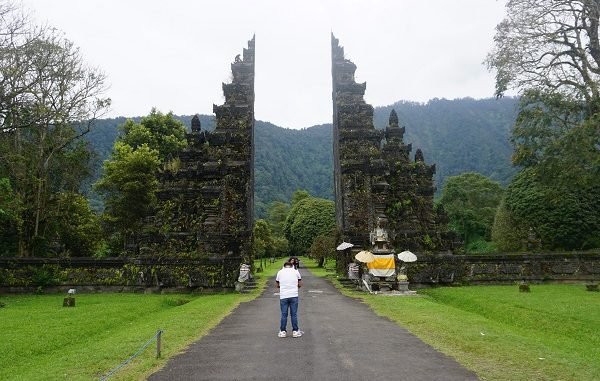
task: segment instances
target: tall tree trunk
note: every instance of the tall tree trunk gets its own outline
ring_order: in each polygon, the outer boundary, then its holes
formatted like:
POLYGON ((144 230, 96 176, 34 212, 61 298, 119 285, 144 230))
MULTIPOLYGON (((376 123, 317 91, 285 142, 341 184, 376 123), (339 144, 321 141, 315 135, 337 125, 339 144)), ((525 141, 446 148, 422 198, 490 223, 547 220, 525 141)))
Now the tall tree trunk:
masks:
POLYGON ((35 204, 35 216, 34 231, 33 238, 37 237, 39 234, 39 227, 41 211, 42 207, 41 203, 42 189, 44 185, 44 169, 46 162, 43 157, 44 151, 44 144, 46 133, 46 129, 44 128, 41 135, 39 145, 38 170, 37 186, 35 204))
POLYGON ((45 138, 46 140, 48 126, 46 126, 42 134, 40 141, 38 182, 38 185, 36 197, 36 209, 35 224, 34 237, 41 235, 39 229, 43 214, 44 211, 45 213, 47 197, 43 197, 48 183, 48 172, 49 164, 55 150, 50 150, 46 157, 44 157, 45 153, 45 138))
MULTIPOLYGON (((23 160, 23 147, 21 138, 21 129, 16 128, 14 132, 14 150, 15 154, 13 162, 14 187, 15 194, 20 200, 22 202, 26 203, 27 188, 24 184, 24 179, 28 177, 27 167, 23 160)), ((20 223, 17 229, 17 240, 18 244, 16 253, 18 257, 28 257, 30 253, 29 251, 30 243, 28 236, 25 232, 25 227, 23 223, 25 219, 24 212, 21 207, 18 211, 20 223)))

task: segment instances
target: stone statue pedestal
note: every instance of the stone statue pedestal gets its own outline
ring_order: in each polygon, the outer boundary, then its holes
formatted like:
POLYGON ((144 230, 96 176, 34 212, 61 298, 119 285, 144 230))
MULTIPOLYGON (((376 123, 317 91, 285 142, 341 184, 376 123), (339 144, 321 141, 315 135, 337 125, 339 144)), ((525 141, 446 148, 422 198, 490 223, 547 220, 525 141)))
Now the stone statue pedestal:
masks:
POLYGON ((406 292, 409 291, 408 285, 409 287, 409 282, 407 281, 399 281, 397 282, 398 286, 398 291, 402 292, 406 292))
POLYGON ((73 297, 65 297, 63 300, 63 307, 75 307, 75 298, 73 297))

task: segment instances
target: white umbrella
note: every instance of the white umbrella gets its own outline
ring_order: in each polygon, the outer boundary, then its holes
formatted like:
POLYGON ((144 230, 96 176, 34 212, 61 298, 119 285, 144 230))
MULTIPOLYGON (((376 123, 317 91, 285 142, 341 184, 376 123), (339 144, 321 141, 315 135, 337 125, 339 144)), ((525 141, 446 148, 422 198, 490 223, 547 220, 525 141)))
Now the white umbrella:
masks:
POLYGON ((367 251, 362 251, 355 255, 355 259, 361 262, 365 263, 369 263, 374 261, 375 259, 374 255, 371 252, 367 251))
POLYGON ((349 248, 352 248, 354 245, 350 243, 346 242, 343 242, 335 249, 341 251, 345 250, 349 248))
POLYGON ((403 251, 397 255, 400 260, 404 262, 413 262, 417 261, 417 259, 416 255, 409 251, 403 251))

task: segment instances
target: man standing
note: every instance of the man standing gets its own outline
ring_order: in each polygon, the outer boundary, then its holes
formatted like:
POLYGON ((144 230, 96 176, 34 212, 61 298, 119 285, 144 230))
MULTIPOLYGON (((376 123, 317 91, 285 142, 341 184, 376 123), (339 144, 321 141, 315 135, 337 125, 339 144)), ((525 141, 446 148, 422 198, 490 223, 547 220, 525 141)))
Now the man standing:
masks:
POLYGON ((292 330, 292 337, 296 338, 302 336, 302 331, 299 330, 297 318, 298 302, 298 288, 302 286, 301 276, 298 270, 294 269, 293 264, 289 261, 284 263, 284 267, 277 273, 276 280, 276 284, 280 291, 280 306, 281 312, 280 331, 277 337, 284 338, 288 335, 286 331, 288 311, 289 310, 291 316, 292 330))

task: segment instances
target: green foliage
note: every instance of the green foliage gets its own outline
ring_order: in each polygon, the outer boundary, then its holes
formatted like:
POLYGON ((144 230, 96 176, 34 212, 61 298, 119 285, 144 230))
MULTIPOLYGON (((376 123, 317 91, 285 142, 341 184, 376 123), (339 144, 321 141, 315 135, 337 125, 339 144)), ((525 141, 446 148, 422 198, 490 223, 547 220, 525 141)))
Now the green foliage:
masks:
POLYGON ((542 247, 549 249, 583 249, 588 248, 588 242, 592 242, 594 237, 600 236, 600 188, 591 188, 567 187, 559 184, 549 185, 540 180, 534 168, 527 168, 517 175, 507 189, 506 194, 506 208, 519 220, 533 229, 534 234, 541 240, 542 247))
POLYGON ((276 257, 287 257, 289 254, 289 243, 287 239, 285 237, 281 236, 274 236, 273 239, 273 255, 276 257))
POLYGON ((548 184, 554 184, 559 183, 564 186, 573 187, 600 186, 600 136, 600 114, 593 115, 586 119, 582 103, 571 101, 559 94, 545 94, 538 91, 527 91, 522 98, 520 104, 520 110, 511 139, 515 147, 515 152, 513 156, 513 163, 523 167, 535 167, 538 178, 548 184))
POLYGON ((13 256, 17 251, 18 239, 17 241, 18 232, 22 227, 22 220, 20 214, 20 205, 19 200, 13 190, 9 178, 0 178, 0 241, 2 244, 0 247, 0 256, 4 255, 13 256))
POLYGON ((286 220, 284 233, 289 242, 291 255, 303 255, 308 253, 315 239, 319 236, 330 236, 335 226, 335 205, 333 201, 312 197, 308 197, 297 202, 291 209, 286 220))
POLYGON ((518 99, 507 97, 500 99, 477 99, 467 98, 451 100, 443 99, 433 99, 424 104, 412 102, 398 102, 389 106, 375 108, 374 123, 378 129, 387 126, 390 112, 395 109, 398 114, 400 125, 406 127, 404 141, 412 144, 413 152, 418 148, 422 149, 427 163, 437 165, 434 180, 440 191, 447 178, 469 172, 479 173, 506 186, 517 171, 511 167, 510 159, 512 151, 509 137, 517 112, 516 106, 518 99))
POLYGON ((269 225, 267 221, 260 219, 255 222, 253 230, 253 250, 254 258, 264 258, 273 256, 274 250, 274 243, 272 233, 269 225))
POLYGON ((185 128, 183 124, 180 120, 176 119, 172 112, 164 115, 155 108, 153 108, 148 116, 142 117, 139 124, 129 119, 120 127, 124 133, 120 139, 121 142, 130 146, 135 149, 145 145, 159 152, 159 156, 162 162, 170 155, 182 150, 187 144, 185 137, 185 128))
POLYGON ((525 169, 513 179, 507 191, 506 202, 498 212, 494 229, 494 239, 500 250, 522 248, 524 243, 540 240, 543 247, 550 249, 579 249, 597 246, 600 227, 598 200, 600 196, 600 98, 598 90, 598 65, 597 54, 600 44, 598 37, 598 17, 600 10, 598 2, 574 1, 539 1, 511 0, 506 5, 507 16, 498 26, 495 38, 496 46, 487 59, 489 67, 497 70, 496 90, 500 97, 509 87, 522 91, 518 114, 512 134, 511 140, 515 148, 513 163, 525 169))
POLYGON ((527 223, 518 217, 506 207, 506 201, 503 199, 497 209, 492 230, 492 240, 498 250, 508 252, 524 250, 526 247, 526 242, 529 230, 527 223))
POLYGON ((50 26, 38 25, 18 6, 10 2, 2 2, 0 6, 1 19, 0 28, 0 131, 0 178, 8 178, 18 207, 13 218, 17 226, 4 231, 0 244, 18 256, 47 255, 46 249, 56 238, 50 226, 54 218, 56 195, 61 192, 77 192, 89 170, 90 155, 88 147, 79 139, 93 127, 93 120, 107 110, 110 104, 110 99, 100 97, 106 89, 106 76, 99 70, 91 67, 85 63, 78 48, 60 32, 50 26))
POLYGON ((93 256, 102 244, 102 233, 98 217, 90 208, 88 200, 80 194, 68 193, 62 193, 58 195, 56 216, 52 222, 59 238, 59 242, 62 244, 67 255, 74 256, 93 256))
POLYGON ((327 259, 334 259, 336 256, 335 243, 335 238, 330 235, 325 236, 320 234, 313 242, 310 248, 310 257, 318 262, 318 267, 323 267, 327 259))
POLYGON ((267 207, 272 201, 290 202, 292 193, 298 189, 305 189, 315 196, 329 199, 333 199, 333 173, 332 132, 331 125, 321 125, 299 130, 285 129, 267 122, 255 121, 255 213, 258 218, 265 218, 267 214, 267 207))
POLYGON ((468 253, 493 253, 497 252, 497 248, 494 243, 487 240, 479 239, 481 240, 475 240, 470 242, 466 245, 465 250, 468 253))
POLYGON ((95 189, 105 197, 105 212, 103 217, 110 231, 119 233, 122 239, 128 233, 132 232, 139 228, 142 218, 149 214, 155 204, 158 182, 156 175, 160 161, 158 152, 144 144, 135 149, 120 141, 115 144, 112 159, 104 162, 104 176, 95 184, 95 189))
POLYGON ((305 190, 298 189, 292 194, 291 201, 291 207, 295 206, 298 202, 304 199, 311 197, 309 192, 305 190))
POLYGON ((0 222, 13 220, 16 218, 16 214, 15 206, 16 198, 9 179, 5 177, 0 179, 0 222))
POLYGON ((450 220, 449 227, 459 234, 467 246, 472 242, 483 240, 490 240, 492 227, 497 208, 502 197, 503 191, 500 184, 478 173, 467 173, 447 178, 439 202, 444 208, 450 220))
POLYGON ((52 286, 60 283, 59 275, 57 272, 55 267, 46 265, 45 266, 37 267, 32 272, 30 281, 33 284, 37 285, 40 292, 42 291, 44 287, 52 286))
MULTIPOLYGON (((156 176, 159 170, 159 166, 171 155, 186 147, 185 128, 182 122, 176 119, 172 113, 164 114, 153 108, 148 116, 142 117, 139 123, 129 119, 120 127, 123 132, 114 145, 111 159, 104 162, 103 176, 95 185, 94 189, 104 197, 105 210, 103 218, 108 231, 116 234, 110 239, 115 250, 129 235, 135 240, 138 235, 142 219, 154 210, 159 182, 156 176)), ((167 164, 173 167, 177 163, 171 162, 167 164)))
POLYGON ((512 131, 511 140, 515 147, 515 151, 512 158, 514 164, 525 167, 537 165, 549 159, 556 159, 562 150, 562 141, 565 135, 570 129, 579 124, 583 117, 583 111, 580 103, 570 101, 560 94, 547 94, 537 90, 526 90, 520 100, 519 105, 519 113, 512 131))
POLYGON ((274 201, 268 205, 267 210, 268 216, 267 220, 272 229, 274 236, 283 236, 284 234, 285 221, 289 212, 290 205, 279 201, 274 201))
POLYGON ((0 176, 5 178, 1 187, 5 197, 4 218, 0 217, 0 236, 7 255, 32 256, 44 256, 57 254, 59 250, 48 252, 49 244, 58 250, 63 244, 57 231, 55 221, 60 216, 60 193, 77 193, 83 181, 90 173, 90 163, 93 157, 86 143, 75 139, 77 133, 74 128, 67 126, 59 126, 45 130, 19 130, 18 139, 9 138, 10 133, 0 134, 0 145, 5 151, 7 160, 0 163, 0 176), (67 144, 59 149, 53 148, 58 140, 67 144), (43 150, 49 150, 47 154, 39 155, 43 150), (17 145, 11 144, 20 139, 17 145), (52 137, 56 133, 60 137, 52 137))

